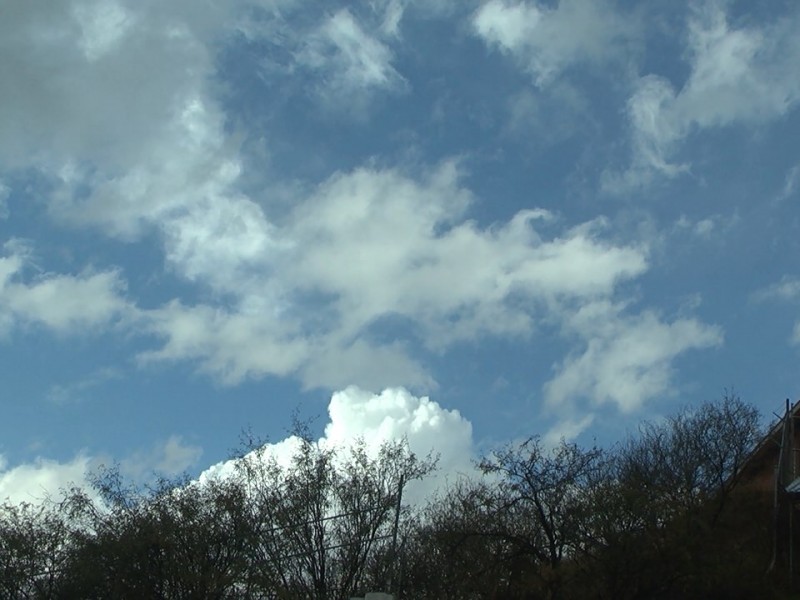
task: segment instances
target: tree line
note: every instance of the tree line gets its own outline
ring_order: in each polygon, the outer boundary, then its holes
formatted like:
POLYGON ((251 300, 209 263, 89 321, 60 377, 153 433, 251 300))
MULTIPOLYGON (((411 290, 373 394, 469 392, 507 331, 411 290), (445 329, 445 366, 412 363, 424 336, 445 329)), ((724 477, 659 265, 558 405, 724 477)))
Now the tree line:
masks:
POLYGON ((770 566, 773 544, 772 497, 741 480, 741 467, 762 436, 758 411, 735 396, 727 395, 720 400, 680 412, 664 420, 643 424, 636 433, 611 448, 585 447, 565 441, 549 448, 537 437, 497 449, 479 460, 477 476, 456 480, 420 507, 402 501, 407 486, 430 475, 436 467, 435 456, 417 457, 403 440, 385 443, 375 455, 361 441, 346 449, 320 445, 303 429, 289 467, 281 466, 264 445, 250 443, 238 456, 233 474, 204 481, 164 480, 143 489, 130 485, 114 467, 94 473, 91 490, 73 489, 43 504, 3 504, 0 508, 0 598, 103 598, 344 600, 382 590, 404 599, 522 600, 572 598, 789 598, 785 574, 770 566))

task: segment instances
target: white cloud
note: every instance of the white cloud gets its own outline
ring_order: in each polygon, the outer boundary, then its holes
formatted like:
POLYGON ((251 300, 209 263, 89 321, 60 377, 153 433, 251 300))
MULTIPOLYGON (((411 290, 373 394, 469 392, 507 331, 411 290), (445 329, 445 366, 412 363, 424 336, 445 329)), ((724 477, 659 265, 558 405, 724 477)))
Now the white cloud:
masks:
POLYGON ((565 327, 583 339, 583 350, 568 357, 559 365, 557 374, 545 387, 547 405, 554 410, 574 407, 577 399, 586 398, 595 406, 611 403, 623 412, 632 412, 649 400, 669 392, 673 377, 672 362, 680 355, 688 351, 719 346, 723 340, 721 328, 702 323, 694 319, 680 318, 667 323, 650 310, 634 316, 623 315, 622 308, 606 301, 585 305, 566 321, 565 327))
POLYGON ((259 206, 236 189, 241 167, 234 148, 230 148, 224 129, 224 116, 218 107, 200 97, 191 97, 182 104, 154 137, 143 144, 140 155, 123 169, 114 168, 86 173, 70 167, 62 168, 58 173, 64 187, 51 203, 51 213, 59 219, 78 225, 92 225, 102 229, 106 234, 132 240, 148 230, 159 231, 163 240, 166 261, 176 274, 189 280, 198 281, 218 292, 243 291, 242 284, 256 271, 264 271, 266 261, 274 250, 273 229, 259 206), (89 186, 90 194, 73 195, 73 190, 79 190, 89 186))
POLYGON ((533 32, 541 20, 542 15, 540 9, 534 5, 529 5, 523 2, 510 4, 497 0, 490 0, 479 9, 474 18, 474 25, 479 35, 506 50, 511 51, 525 44, 527 40, 533 37, 533 32))
POLYGON ((72 6, 72 12, 81 29, 79 44, 88 61, 95 61, 112 51, 120 42, 132 26, 132 16, 125 8, 116 2, 106 0, 102 2, 91 2, 77 3, 72 6))
POLYGON ((636 92, 628 103, 628 112, 633 131, 634 163, 631 169, 621 175, 607 174, 604 184, 609 191, 621 191, 631 186, 648 184, 657 173, 670 177, 689 171, 688 165, 669 163, 669 157, 686 134, 688 123, 668 117, 676 99, 674 89, 665 79, 655 76, 648 76, 641 79, 636 92))
MULTIPOLYGON (((108 456, 92 456, 82 451, 70 460, 63 462, 38 456, 31 462, 10 466, 4 457, 0 454, 0 502, 20 503, 25 502, 36 504, 50 498, 58 498, 62 492, 78 487, 88 492, 92 498, 99 499, 91 486, 91 478, 104 464, 109 465, 108 456)), ((162 442, 155 444, 148 451, 137 451, 119 461, 120 473, 131 482, 137 485, 150 480, 154 474, 167 477, 178 475, 197 463, 202 453, 202 448, 185 442, 181 436, 173 435, 162 442)))
POLYGON ((523 210, 509 221, 483 230, 464 217, 472 197, 458 185, 458 173, 453 164, 446 164, 421 184, 392 171, 359 170, 347 176, 335 176, 321 188, 318 194, 297 211, 292 229, 298 251, 292 258, 294 284, 299 288, 332 296, 343 331, 355 333, 385 315, 403 316, 421 324, 426 344, 437 348, 462 339, 472 339, 479 333, 520 335, 530 331, 535 302, 521 306, 513 301, 516 296, 545 302, 564 297, 590 297, 609 294, 618 282, 637 276, 646 269, 646 249, 614 246, 601 240, 603 221, 591 222, 564 232, 559 238, 547 239, 537 231, 537 225, 553 218, 544 210, 523 210))
POLYGON ((241 167, 236 144, 231 142, 225 128, 226 115, 208 90, 213 69, 212 41, 233 24, 234 5, 229 6, 230 15, 213 7, 188 3, 146 3, 128 4, 103 2, 61 3, 55 19, 46 3, 33 1, 0 23, 0 48, 5 44, 9 53, 0 53, 0 71, 9 74, 5 82, 13 93, 5 101, 0 120, 0 167, 35 167, 52 180, 55 190, 46 200, 52 217, 75 226, 93 226, 106 234, 132 241, 153 230, 163 237, 167 262, 179 276, 205 284, 222 293, 262 266, 271 244, 271 228, 260 207, 237 190, 241 167), (33 80, 48 89, 31 88, 33 80))
POLYGON ((19 244, 7 243, 4 248, 11 251, 8 255, 0 258, 0 323, 5 331, 16 325, 32 324, 42 326, 58 333, 72 333, 107 324, 128 314, 132 308, 122 296, 126 286, 117 271, 109 271, 94 273, 89 271, 74 275, 46 273, 35 277, 24 277, 23 273, 29 258, 19 244))
MULTIPOLYGON (((612 296, 618 284, 647 270, 647 249, 605 241, 602 219, 552 233, 554 217, 542 210, 523 210, 508 221, 481 228, 467 217, 473 197, 461 184, 457 167, 451 162, 418 179, 393 169, 363 168, 330 177, 308 196, 295 198, 295 208, 283 222, 271 223, 261 206, 239 190, 242 161, 226 130, 226 116, 209 91, 213 14, 218 20, 217 33, 232 25, 232 16, 207 7, 192 13, 189 5, 106 3, 68 3, 51 14, 42 2, 31 2, 0 25, 3 64, 13 91, 0 121, 0 163, 36 165, 61 184, 48 203, 55 219, 96 227, 108 235, 134 240, 149 230, 161 235, 168 268, 212 292, 203 302, 175 300, 153 310, 133 310, 122 298, 124 285, 118 272, 45 275, 30 281, 10 280, 3 289, 4 319, 37 322, 59 331, 109 323, 125 314, 133 315, 137 330, 158 337, 164 344, 140 355, 143 362, 189 360, 228 384, 266 375, 298 376, 307 387, 412 385, 417 389, 434 389, 435 381, 420 362, 410 357, 415 343, 436 351, 482 335, 526 336, 564 300, 612 296), (408 340, 380 341, 381 322, 396 318, 409 325, 408 340), (30 89, 29 73, 58 72, 64 77, 34 78, 48 89, 30 89)), ((401 83, 379 26, 364 25, 347 9, 325 18, 295 58, 326 74, 327 81, 341 91, 394 87, 401 83)), ((566 2, 556 13, 543 15, 557 30, 566 21, 583 24, 593 14, 590 5, 566 2)), ((404 4, 375 5, 380 21, 395 33, 404 4)), ((574 52, 581 56, 602 43, 595 36, 574 52)))
POLYGON ((557 446, 562 440, 571 441, 577 437, 593 423, 595 418, 594 414, 588 414, 580 418, 567 418, 558 422, 547 431, 542 437, 542 442, 546 447, 553 448, 557 446))
POLYGON ((715 223, 713 219, 707 218, 699 221, 694 225, 693 229, 695 234, 702 237, 707 237, 711 235, 715 228, 715 223))
MULTIPOLYGON (((788 170, 784 181, 784 185, 778 197, 779 202, 785 200, 793 196, 796 191, 798 186, 798 182, 800 182, 800 163, 788 170)), ((0 190, 0 196, 2 191, 0 190)))
MULTIPOLYGON (((55 191, 47 200, 52 217, 75 226, 94 226, 108 235, 134 240, 147 231, 158 231, 164 240, 166 260, 178 275, 202 283, 223 294, 262 265, 271 243, 271 229, 259 206, 235 190, 241 169, 236 146, 229 143, 224 114, 207 89, 214 66, 209 44, 232 24, 233 4, 225 11, 192 3, 63 2, 56 7, 35 0, 7 14, 0 24, 0 72, 4 72, 4 109, 0 117, 0 167, 37 168, 54 182, 55 191)), ((5 305, 17 315, 61 330, 85 324, 106 322, 121 309, 116 297, 122 286, 117 273, 86 273, 72 277, 48 276, 26 286, 4 289, 5 305), (60 294, 59 309, 51 300, 60 294)))
MULTIPOLYGON (((126 314, 139 332, 155 336, 162 344, 139 355, 143 362, 189 360, 227 384, 266 375, 299 377, 305 385, 335 388, 354 382, 374 389, 401 384, 435 390, 435 381, 420 360, 411 357, 420 347, 437 352, 484 335, 529 337, 541 322, 561 322, 574 306, 615 297, 619 285, 647 271, 647 247, 613 242, 602 218, 574 226, 560 226, 557 216, 540 209, 523 209, 504 222, 483 226, 469 219, 473 199, 452 162, 417 177, 389 168, 364 167, 332 176, 307 195, 297 195, 287 217, 276 219, 240 190, 243 162, 227 128, 227 116, 209 89, 214 66, 213 39, 233 27, 235 10, 188 3, 65 2, 54 9, 40 0, 32 0, 0 23, 0 66, 8 92, 0 119, 0 163, 6 168, 34 166, 58 184, 48 202, 53 218, 133 241, 154 230, 164 242, 165 261, 174 274, 201 286, 207 295, 201 300, 175 299, 155 309, 135 310, 123 299, 123 278, 115 271, 22 278, 16 255, 1 262, 0 320, 38 323, 58 331, 105 325, 126 314), (400 321, 407 338, 380 341, 384 323, 400 321)), ((607 3, 566 0, 556 7, 489 0, 474 16, 473 26, 485 40, 520 59, 542 84, 576 63, 613 60, 631 36, 629 24, 607 3)), ((378 24, 347 8, 321 18, 308 31, 287 33, 292 60, 325 77, 327 92, 344 99, 363 92, 403 87, 387 38, 396 38, 405 3, 391 1, 372 5, 378 24)), ((656 126, 650 137, 670 138, 656 126)))
POLYGON ((561 0, 553 9, 541 3, 513 0, 490 0, 483 4, 473 17, 473 26, 476 32, 487 44, 513 56, 534 76, 538 85, 545 85, 566 69, 581 63, 605 63, 622 58, 624 47, 635 37, 635 28, 632 22, 621 14, 608 2, 596 0, 561 0))
POLYGON ((87 486, 86 474, 94 468, 93 459, 82 453, 75 456, 72 460, 63 463, 41 457, 30 463, 18 465, 10 468, 4 458, 0 454, 0 502, 7 501, 14 503, 38 503, 49 497, 57 497, 61 491, 70 489, 73 485, 80 486, 87 486))
MULTIPOLYGON (((325 100, 340 107, 356 104, 363 109, 365 95, 374 90, 400 90, 406 83, 404 79, 392 66, 393 53, 378 37, 367 32, 348 9, 342 9, 331 16, 310 36, 305 47, 298 55, 298 62, 308 68, 325 73, 324 86, 319 90, 325 100)), ((399 5, 393 7, 387 7, 389 21, 384 21, 383 28, 389 28, 389 34, 395 34, 401 13, 399 5)))
MULTIPOLYGON (((461 473, 472 473, 474 453, 471 424, 456 410, 448 410, 426 397, 416 397, 403 388, 386 389, 378 395, 352 386, 332 394, 328 408, 329 420, 322 437, 315 442, 322 446, 345 448, 362 439, 369 454, 375 455, 382 444, 386 442, 407 439, 410 449, 422 458, 432 452, 439 455, 438 471, 424 481, 413 486, 406 498, 410 502, 421 501, 449 479, 461 473)), ((298 439, 290 437, 267 446, 267 455, 275 457, 280 465, 288 467, 298 444, 298 439)), ((213 477, 228 476, 234 471, 234 461, 227 461, 210 467, 199 476, 200 481, 213 477)))
POLYGON ((51 385, 47 393, 47 399, 52 403, 61 405, 78 403, 84 401, 89 393, 96 388, 101 386, 110 381, 118 379, 122 377, 122 371, 114 367, 106 367, 98 370, 80 379, 66 383, 51 385))
POLYGON ((461 14, 461 10, 468 10, 470 6, 474 4, 473 0, 466 2, 458 0, 369 0, 368 5, 379 21, 379 30, 385 38, 401 38, 401 24, 406 12, 413 12, 417 17, 430 18, 442 18, 447 17, 454 18, 455 8, 461 14))
POLYGON ((328 409, 330 422, 325 427, 324 438, 330 443, 337 445, 351 442, 362 437, 368 447, 376 451, 383 442, 406 437, 412 450, 423 455, 433 450, 442 453, 443 466, 464 464, 464 457, 471 455, 471 425, 455 410, 447 410, 427 397, 416 397, 403 388, 386 389, 378 395, 353 386, 333 394, 328 409))
POLYGON ((187 444, 180 435, 171 435, 168 439, 155 445, 147 451, 138 451, 119 462, 121 474, 135 481, 142 481, 150 478, 154 473, 166 477, 172 477, 182 474, 189 468, 196 465, 202 454, 202 448, 196 445, 187 444))
POLYGON ((210 92, 214 39, 234 27, 237 3, 229 3, 226 9, 186 2, 134 3, 103 1, 62 2, 57 7, 35 0, 7 13, 0 24, 0 70, 3 74, 4 109, 0 115, 0 168, 35 168, 51 180, 56 190, 46 199, 53 217, 77 226, 94 225, 107 234, 132 239, 153 228, 164 235, 168 260, 178 264, 180 274, 191 279, 200 270, 218 276, 211 284, 222 286, 269 243, 269 227, 258 207, 234 189, 241 170, 237 146, 229 142, 222 110, 210 92), (216 257, 213 265, 199 264, 210 256, 216 257))
POLYGON ((140 312, 142 328, 165 341, 161 348, 140 353, 139 362, 145 365, 158 362, 188 360, 197 362, 200 370, 229 385, 235 385, 246 379, 257 379, 270 375, 299 377, 305 388, 333 388, 356 381, 363 385, 409 385, 419 389, 432 389, 435 383, 425 368, 409 356, 405 347, 399 343, 375 344, 363 339, 351 339, 321 322, 319 331, 309 330, 308 323, 265 308, 264 312, 234 311, 207 305, 185 306, 178 302, 172 302, 162 308, 140 312))
POLYGON ((400 23, 406 8, 406 0, 382 0, 373 5, 375 9, 383 8, 383 16, 380 29, 384 35, 395 37, 399 36, 400 23))
POLYGON ((675 157, 686 138, 693 133, 704 129, 739 124, 747 125, 758 124, 781 118, 794 108, 800 99, 800 74, 796 67, 800 57, 800 13, 791 14, 767 26, 733 28, 728 21, 723 2, 696 3, 688 25, 688 52, 692 73, 678 92, 666 78, 651 74, 642 78, 628 104, 628 113, 632 131, 633 160, 629 169, 622 173, 605 173, 604 186, 608 191, 623 192, 648 184, 657 176, 674 177, 688 170, 688 165, 675 161, 675 157))
MULTIPOLYGON (((234 296, 224 309, 210 305, 189 307, 177 302, 143 314, 144 328, 165 340, 163 348, 143 354, 145 360, 198 360, 201 368, 233 384, 246 377, 298 374, 306 386, 335 388, 352 383, 375 388, 401 384, 431 390, 436 384, 401 340, 379 343, 382 321, 394 319, 408 325, 408 341, 440 352, 455 343, 483 335, 526 336, 541 319, 550 319, 562 302, 612 296, 618 283, 640 276, 647 268, 647 248, 613 244, 603 239, 605 224, 601 219, 562 231, 560 235, 544 236, 538 229, 554 228, 555 217, 543 210, 523 210, 509 221, 481 229, 465 218, 473 197, 460 185, 457 167, 449 162, 417 181, 397 171, 362 168, 350 173, 334 175, 297 206, 284 222, 270 230, 270 243, 244 245, 239 254, 252 247, 247 259, 262 266, 261 270, 237 271, 220 248, 238 248, 239 231, 234 228, 219 230, 210 244, 194 244, 190 260, 172 261, 181 272, 234 296), (216 285, 224 275, 226 285, 216 285)), ((249 223, 259 222, 260 212, 249 223)))
POLYGON ((800 76, 795 68, 800 52, 800 35, 797 28, 799 15, 790 15, 771 26, 762 28, 731 28, 722 7, 712 2, 701 3, 689 25, 690 52, 693 58, 691 76, 680 93, 679 109, 686 119, 702 127, 718 126, 737 121, 759 122, 784 115, 798 100, 800 95, 800 76))
POLYGON ((784 276, 781 280, 763 289, 756 292, 751 295, 751 300, 756 302, 777 299, 777 300, 790 301, 800 299, 800 277, 784 276))
POLYGON ((94 274, 83 274, 76 276, 52 275, 43 277, 29 284, 10 284, 5 286, 2 291, 3 302, 12 313, 22 320, 41 324, 59 332, 73 331, 88 326, 107 323, 125 310, 126 304, 119 294, 122 284, 116 272, 106 272, 94 274))
POLYGON ((265 375, 288 375, 294 372, 308 356, 311 339, 304 339, 287 330, 287 324, 268 314, 253 314, 232 312, 225 309, 204 305, 188 307, 174 301, 161 308, 142 313, 144 326, 157 336, 167 338, 163 348, 142 353, 139 358, 144 362, 171 360, 198 360, 201 370, 212 374, 228 383, 237 383, 248 377, 261 377, 265 375))
MULTIPOLYGON (((158 136, 177 108, 201 90, 212 67, 207 50, 185 21, 176 20, 165 3, 77 2, 60 2, 56 5, 42 0, 32 0, 5 11, 0 26, 0 72, 4 73, 2 85, 4 109, 0 115, 0 163, 7 168, 37 166, 51 173, 72 160, 103 169, 118 170, 147 152, 148 141, 158 136)), ((195 4, 188 14, 204 12, 195 4)))
MULTIPOLYGON (((233 119, 214 95, 217 40, 234 29, 238 3, 157 2, 121 0, 27 0, 0 18, 0 174, 18 169, 38 171, 55 191, 41 200, 56 221, 133 242, 150 233, 163 244, 165 266, 203 295, 178 297, 153 309, 138 309, 129 300, 121 271, 37 272, 25 249, 8 245, 0 261, 0 333, 31 325, 66 334, 119 324, 156 342, 138 356, 142 364, 187 360, 219 381, 234 385, 248 378, 295 377, 307 388, 341 389, 354 382, 370 390, 402 385, 417 391, 437 388, 424 356, 491 336, 530 339, 544 323, 579 341, 582 350, 567 357, 545 390, 551 406, 577 396, 631 410, 669 388, 673 360, 688 350, 720 344, 720 330, 688 318, 667 322, 651 312, 629 317, 614 306, 622 286, 648 271, 648 247, 615 240, 604 218, 565 224, 557 214, 537 208, 535 195, 515 214, 489 225, 472 219, 473 197, 454 161, 419 175, 374 164, 334 174, 318 185, 304 182, 280 216, 266 212, 270 198, 244 194, 242 152, 230 131, 233 119)), ((735 33, 698 17, 693 37, 693 77, 679 93, 661 77, 644 78, 629 105, 637 156, 631 177, 681 172, 673 156, 692 129, 782 114, 795 103, 796 89, 782 70, 797 53, 789 25, 775 25, 790 58, 780 58, 765 36, 735 33)), ((538 83, 578 112, 585 108, 574 89, 555 80, 575 66, 618 63, 636 35, 635 26, 608 1, 566 0, 555 3, 488 0, 472 16, 473 32, 527 69, 538 83)), ((359 111, 376 93, 399 92, 410 86, 398 70, 395 50, 407 1, 372 1, 373 19, 354 7, 312 16, 310 26, 273 36, 289 57, 287 70, 302 70, 323 100, 359 111)), ((362 435, 371 444, 405 435, 417 452, 441 451, 443 473, 469 469, 471 426, 457 413, 396 387, 375 395, 350 386, 332 397, 325 439, 343 443, 362 435)), ((22 496, 80 479, 90 459, 82 455, 65 464, 43 459, 0 472, 0 496, 9 489, 22 496)), ((125 470, 137 477, 152 469, 174 474, 198 461, 200 449, 176 436, 124 460, 125 470)), ((106 379, 100 374, 49 389, 53 401, 69 402, 106 379)), ((564 417, 548 435, 573 437, 592 423, 592 415, 564 417)), ((283 27, 279 14, 290 3, 262 1, 259 6, 274 13, 274 28, 283 27)), ((7 200, 13 191, 0 184, 0 218, 8 214, 7 200)), ((443 10, 453 2, 416 2, 420 10, 443 10)), ((716 220, 697 222, 696 233, 710 233, 716 220)), ((288 455, 294 442, 286 440, 276 452, 288 455)))
MULTIPOLYGON (((169 255, 179 260, 195 259, 194 247, 219 228, 230 227, 236 232, 245 227, 250 228, 244 241, 252 240, 252 244, 265 243, 256 236, 265 235, 266 226, 257 221, 260 211, 251 207, 250 201, 234 191, 234 185, 240 173, 240 166, 234 152, 228 148, 223 128, 224 118, 218 107, 193 95, 176 107, 174 113, 162 125, 162 129, 147 140, 142 140, 137 156, 125 165, 120 164, 88 174, 73 166, 61 168, 58 175, 64 187, 52 202, 51 211, 58 218, 75 223, 101 226, 106 233, 127 238, 135 238, 147 227, 160 229, 166 235, 169 255), (86 185, 91 191, 85 198, 72 193, 86 185), (245 225, 241 222, 245 218, 252 218, 253 222, 245 225), (230 219, 231 224, 220 223, 230 219)), ((242 251, 247 252, 252 246, 243 242, 242 251)), ((230 249, 225 248, 226 256, 230 259, 230 249)))
POLYGON ((736 211, 733 215, 726 216, 719 214, 714 214, 695 220, 690 219, 686 215, 682 215, 674 224, 673 231, 677 233, 687 233, 703 240, 711 240, 729 232, 740 223, 741 219, 739 214, 736 211))
POLYGON ((241 281, 252 270, 264 266, 274 248, 272 227, 266 220, 261 208, 247 198, 239 196, 227 197, 222 194, 212 194, 194 204, 191 208, 161 222, 165 237, 166 253, 167 260, 175 266, 183 276, 191 280, 199 279, 220 291, 241 290, 241 281))
POLYGON ((297 375, 307 388, 331 388, 358 380, 363 385, 407 384, 419 389, 430 389, 436 385, 424 367, 408 356, 406 349, 400 344, 375 345, 365 340, 343 341, 334 333, 304 333, 301 323, 290 325, 285 321, 262 314, 241 314, 205 305, 189 307, 174 302, 162 308, 142 313, 142 321, 151 333, 167 341, 160 349, 142 352, 138 358, 143 365, 157 362, 187 360, 197 361, 200 369, 226 384, 233 385, 249 378, 256 379, 269 375, 282 376, 297 375))

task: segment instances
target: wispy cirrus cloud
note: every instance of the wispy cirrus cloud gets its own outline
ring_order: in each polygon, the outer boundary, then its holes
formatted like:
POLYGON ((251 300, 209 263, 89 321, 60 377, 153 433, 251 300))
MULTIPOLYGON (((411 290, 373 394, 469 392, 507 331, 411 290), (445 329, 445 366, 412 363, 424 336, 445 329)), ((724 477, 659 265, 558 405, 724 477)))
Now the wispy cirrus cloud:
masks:
POLYGON ((123 374, 121 369, 114 367, 101 368, 80 379, 51 385, 47 392, 47 400, 58 405, 66 405, 84 401, 100 387, 110 382, 121 379, 123 374))
MULTIPOLYGON (((787 303, 791 306, 800 303, 800 277, 793 275, 784 275, 780 280, 754 292, 749 296, 749 300, 754 303, 777 302, 787 303)), ((797 319, 788 338, 789 343, 795 346, 800 345, 800 319, 797 319)))
POLYGON ((544 3, 515 0, 488 0, 473 15, 472 24, 475 32, 488 45, 510 55, 531 73, 539 86, 545 86, 567 69, 581 64, 601 64, 628 60, 626 49, 638 37, 635 20, 619 11, 612 2, 583 0, 563 0, 551 6, 544 3))
POLYGON ((781 280, 751 294, 750 301, 761 302, 771 300, 777 300, 790 301, 800 299, 800 277, 786 275, 781 280))
POLYGON ((603 186, 609 192, 626 192, 645 186, 656 178, 673 178, 688 171, 691 166, 677 159, 687 138, 705 129, 725 127, 733 124, 754 125, 782 118, 795 108, 800 100, 800 78, 796 65, 800 57, 800 13, 793 11, 768 24, 744 26, 731 25, 724 2, 694 3, 687 25, 688 33, 687 55, 691 71, 689 77, 678 89, 665 77, 653 74, 642 76, 628 102, 628 114, 631 130, 632 160, 629 168, 621 173, 605 172, 603 186))
POLYGON ((180 435, 171 435, 165 440, 158 442, 148 449, 144 450, 138 450, 121 460, 119 465, 121 474, 135 482, 146 481, 154 476, 171 477, 179 476, 196 465, 203 452, 202 447, 186 442, 180 435))
MULTIPOLYGON (((322 84, 318 84, 318 91, 326 105, 351 109, 355 106, 364 111, 369 94, 379 90, 401 90, 407 83, 392 65, 393 54, 389 46, 373 33, 366 31, 351 12, 345 8, 330 16, 317 30, 310 34, 297 58, 299 64, 309 69, 326 73, 322 84)), ((400 8, 389 5, 386 10, 393 11, 386 16, 393 21, 383 24, 383 29, 389 27, 389 33, 397 33, 400 8)))

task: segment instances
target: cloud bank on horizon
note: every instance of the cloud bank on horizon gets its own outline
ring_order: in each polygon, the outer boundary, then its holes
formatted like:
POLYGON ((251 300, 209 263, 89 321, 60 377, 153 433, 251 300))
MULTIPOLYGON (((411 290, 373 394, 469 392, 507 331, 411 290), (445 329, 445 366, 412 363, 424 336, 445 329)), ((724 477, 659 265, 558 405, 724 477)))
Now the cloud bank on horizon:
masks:
MULTIPOLYGON (((407 498, 411 501, 420 501, 455 479, 475 472, 473 461, 474 447, 471 424, 456 410, 445 409, 427 397, 416 397, 403 388, 387 389, 377 395, 351 386, 332 395, 328 408, 328 421, 321 436, 313 442, 321 446, 346 450, 354 441, 361 440, 369 456, 376 456, 383 443, 405 438, 410 450, 422 458, 429 454, 436 460, 437 469, 431 476, 411 486, 407 498)), ((89 456, 82 451, 70 460, 62 462, 38 458, 34 463, 9 467, 0 454, 0 500, 35 503, 49 497, 57 497, 61 491, 67 491, 74 485, 91 488, 89 475, 112 458, 105 456, 89 456)), ((134 482, 146 480, 154 474, 169 477, 177 476, 198 463, 203 450, 176 436, 172 436, 148 451, 135 453, 119 463, 120 473, 134 482)), ((294 434, 275 442, 266 444, 267 456, 272 456, 283 468, 290 468, 300 441, 294 434)), ((199 482, 231 476, 234 472, 236 457, 206 467, 196 478, 199 482)))
POLYGON ((800 168, 800 9, 777 2, 622 3, 611 0, 376 1, 360 4, 306 0, 238 0, 220 5, 122 0, 12 1, 0 21, 0 340, 6 383, 0 492, 53 472, 73 474, 101 456, 124 457, 133 473, 199 467, 200 446, 211 463, 222 459, 219 423, 265 423, 296 403, 331 397, 325 439, 412 434, 414 417, 430 426, 421 441, 471 454, 474 444, 539 433, 551 440, 589 435, 610 441, 641 418, 734 386, 766 412, 793 390, 800 333, 798 172, 800 168))

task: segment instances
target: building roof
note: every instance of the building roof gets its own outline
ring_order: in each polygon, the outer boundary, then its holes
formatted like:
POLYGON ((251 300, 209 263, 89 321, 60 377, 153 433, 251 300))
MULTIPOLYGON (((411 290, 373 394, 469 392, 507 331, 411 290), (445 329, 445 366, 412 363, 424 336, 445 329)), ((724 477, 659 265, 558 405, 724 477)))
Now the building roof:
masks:
POLYGON ((800 494, 800 473, 795 465, 796 461, 790 460, 793 450, 800 449, 800 444, 798 438, 800 434, 800 401, 792 404, 787 399, 785 413, 772 424, 765 435, 744 462, 736 477, 748 481, 775 482, 775 468, 780 466, 780 483, 786 491, 792 494, 800 494), (792 429, 787 432, 786 427, 787 423, 793 425, 792 429))

